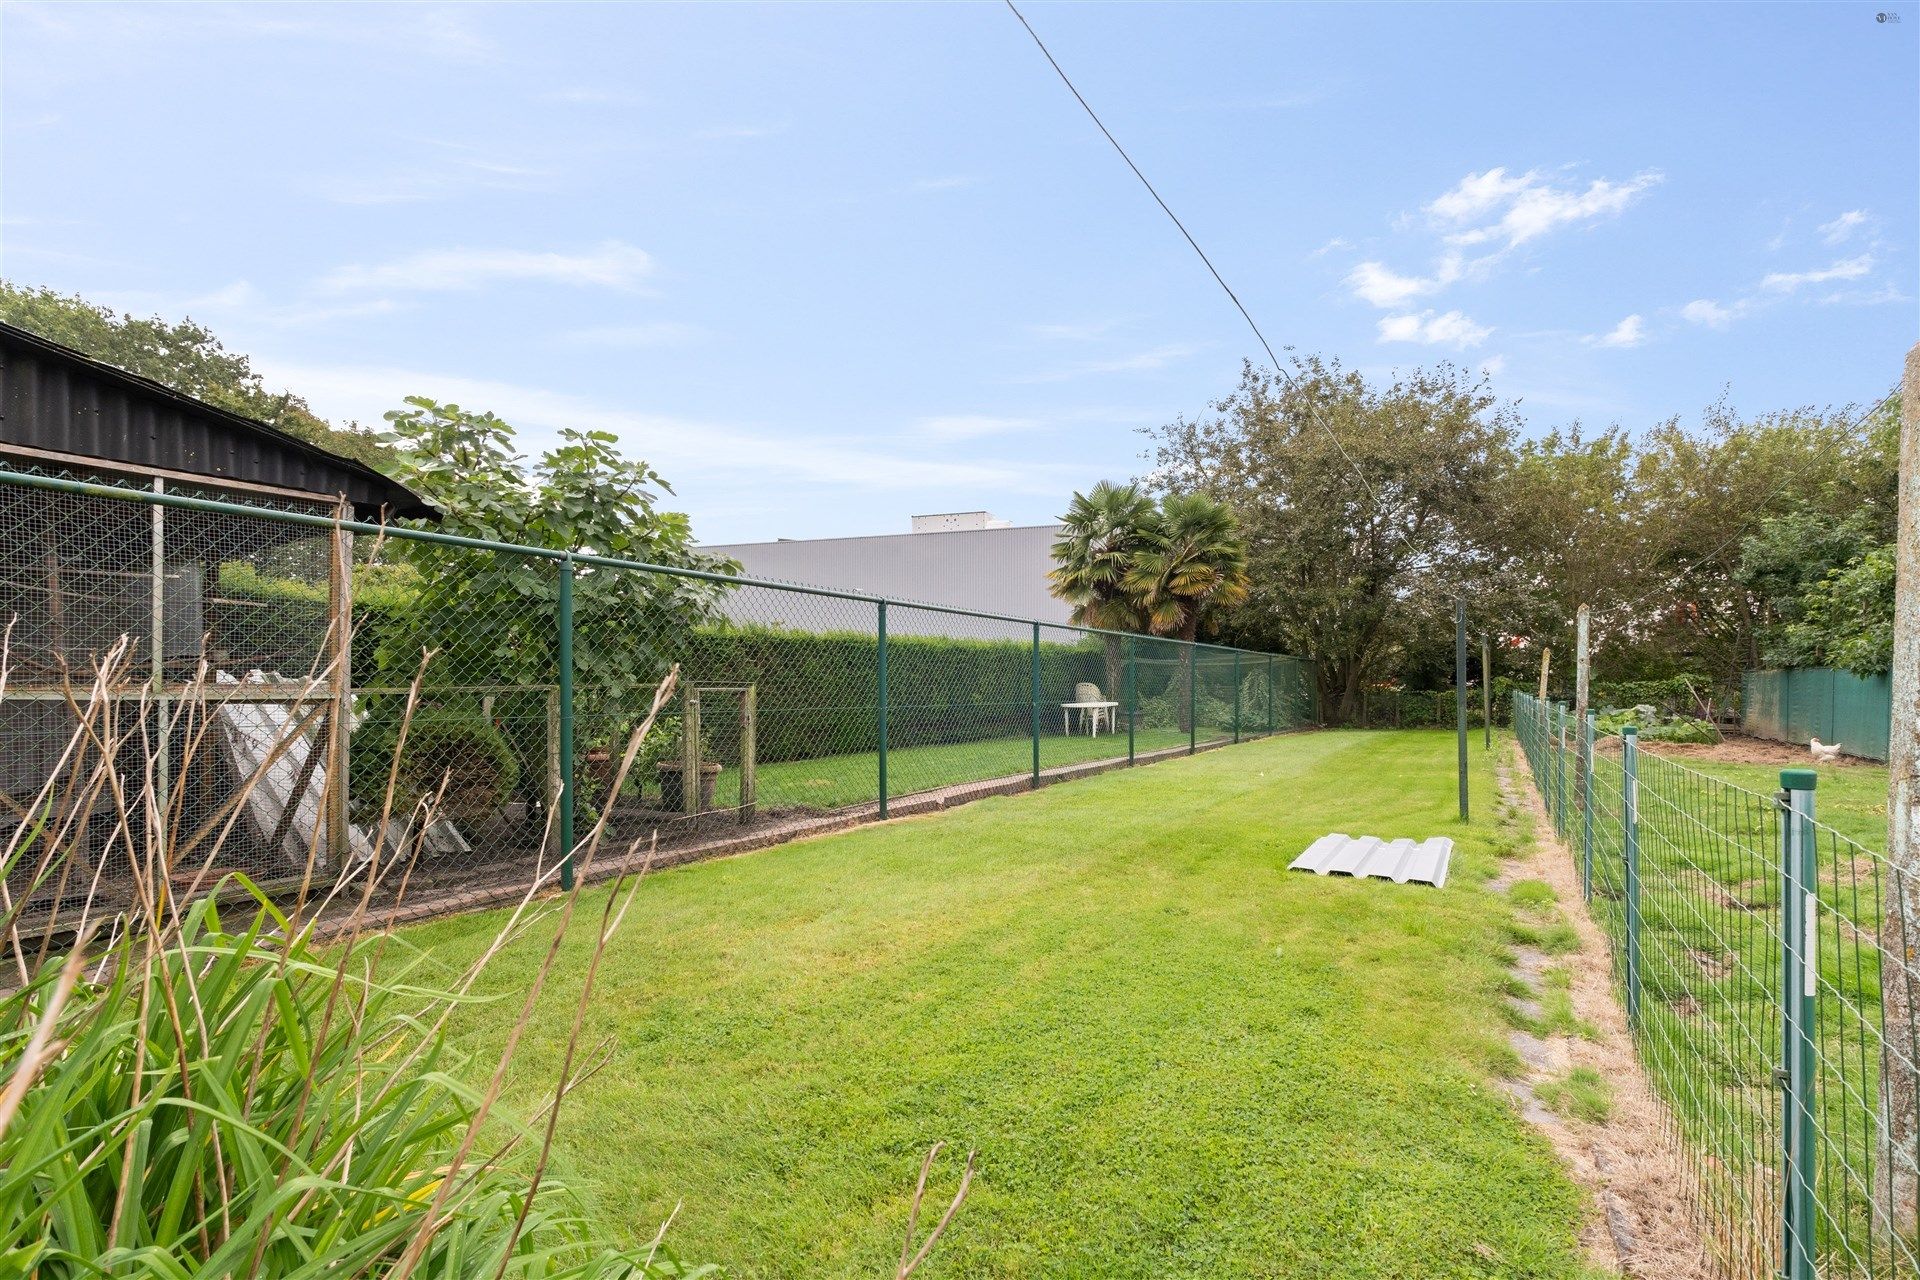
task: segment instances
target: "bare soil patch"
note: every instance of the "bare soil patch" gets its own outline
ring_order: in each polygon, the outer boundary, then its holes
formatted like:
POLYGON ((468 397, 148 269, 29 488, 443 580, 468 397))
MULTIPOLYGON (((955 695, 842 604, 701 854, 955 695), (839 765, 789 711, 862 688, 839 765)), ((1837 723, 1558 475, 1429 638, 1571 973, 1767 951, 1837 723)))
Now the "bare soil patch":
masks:
MULTIPOLYGON (((1583 1233, 1583 1243, 1595 1264, 1628 1276, 1683 1280, 1711 1280, 1717 1273, 1707 1254, 1689 1192, 1690 1176, 1673 1143, 1670 1117, 1651 1089, 1636 1057, 1624 1014, 1612 993, 1607 936, 1584 910, 1575 860, 1553 837, 1551 825, 1510 748, 1497 770, 1504 799, 1530 816, 1536 836, 1521 847, 1504 874, 1510 879, 1543 879, 1553 888, 1580 941, 1579 952, 1562 958, 1571 975, 1569 993, 1575 1015, 1598 1033, 1592 1037, 1556 1034, 1545 1038, 1541 1058, 1525 1055, 1530 1071, 1520 1109, 1549 1138, 1577 1181, 1592 1193, 1597 1211, 1583 1233), (1601 1124, 1542 1108, 1530 1087, 1582 1067, 1595 1071, 1612 1085, 1612 1115, 1601 1124)), ((1523 954, 1516 971, 1525 977, 1530 969, 1523 954)))
MULTIPOLYGON (((1730 734, 1717 744, 1673 743, 1641 739, 1640 748, 1648 753, 1677 759, 1694 758, 1729 763, 1788 766, 1811 766, 1814 762, 1808 747, 1734 734, 1730 734)), ((1876 763, 1842 754, 1831 762, 1820 762, 1820 767, 1850 767, 1876 763)))

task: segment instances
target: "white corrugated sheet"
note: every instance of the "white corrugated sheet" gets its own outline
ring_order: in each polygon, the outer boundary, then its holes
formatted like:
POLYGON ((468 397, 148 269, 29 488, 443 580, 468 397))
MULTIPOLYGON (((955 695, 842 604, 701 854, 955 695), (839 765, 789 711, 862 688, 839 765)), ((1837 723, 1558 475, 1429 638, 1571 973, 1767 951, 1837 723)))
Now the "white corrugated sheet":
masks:
POLYGON ((1443 887, 1446 879, 1452 847, 1451 838, 1434 836, 1420 842, 1404 837, 1389 841, 1373 836, 1354 837, 1339 833, 1321 836, 1289 865, 1289 869, 1308 870, 1317 874, 1386 879, 1398 883, 1418 882, 1443 887))

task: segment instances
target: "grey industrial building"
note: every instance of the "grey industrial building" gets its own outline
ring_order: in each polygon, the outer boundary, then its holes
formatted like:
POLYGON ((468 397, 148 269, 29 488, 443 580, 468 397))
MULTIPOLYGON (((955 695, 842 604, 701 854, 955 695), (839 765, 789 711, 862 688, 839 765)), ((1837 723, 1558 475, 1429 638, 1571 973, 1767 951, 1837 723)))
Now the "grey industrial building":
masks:
MULTIPOLYGON (((1051 548, 1060 535, 1060 525, 1013 526, 982 511, 914 516, 910 533, 717 545, 701 549, 739 561, 746 576, 1059 624, 1069 623, 1071 607, 1050 593, 1047 574, 1052 565, 1051 548)), ((903 609, 891 612, 888 626, 900 634, 946 634, 991 637, 1006 629, 927 611, 903 609)), ((760 616, 773 602, 762 595, 751 604, 753 620, 808 626, 804 618, 779 619, 760 616)), ((802 598, 789 598, 795 611, 806 611, 802 598)))

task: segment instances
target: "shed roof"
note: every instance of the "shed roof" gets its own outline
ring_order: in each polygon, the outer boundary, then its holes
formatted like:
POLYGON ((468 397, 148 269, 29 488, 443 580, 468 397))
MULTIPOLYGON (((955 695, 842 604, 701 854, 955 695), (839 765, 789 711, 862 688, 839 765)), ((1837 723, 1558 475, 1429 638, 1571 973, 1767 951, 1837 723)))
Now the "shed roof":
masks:
POLYGON ((359 461, 341 456, 273 427, 207 403, 14 326, 0 323, 0 446, 119 464, 124 468, 175 473, 294 491, 324 499, 345 496, 359 518, 438 518, 438 511, 403 485, 359 461))

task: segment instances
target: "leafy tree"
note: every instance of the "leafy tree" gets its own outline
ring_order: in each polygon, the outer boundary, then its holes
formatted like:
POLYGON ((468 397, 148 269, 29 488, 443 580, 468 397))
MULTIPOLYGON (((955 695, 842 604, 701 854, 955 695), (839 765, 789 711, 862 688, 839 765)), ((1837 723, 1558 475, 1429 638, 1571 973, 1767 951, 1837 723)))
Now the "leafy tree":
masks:
MULTIPOLYGON (((396 476, 441 510, 440 531, 469 537, 636 560, 666 566, 731 573, 737 565, 696 551, 686 515, 660 509, 658 499, 672 489, 647 463, 622 457, 612 434, 569 430, 532 465, 515 450, 513 429, 495 415, 410 396, 407 409, 387 413, 396 476)), ((557 666, 559 564, 554 561, 401 538, 390 550, 416 567, 422 587, 414 606, 380 638, 377 661, 391 684, 410 679, 426 649, 436 654, 428 668, 431 685, 525 690, 487 696, 496 716, 544 723, 544 687, 552 684, 557 666)), ((694 627, 709 619, 724 587, 693 578, 582 566, 574 568, 575 697, 583 739, 620 739, 668 663, 679 659, 694 627)), ((528 781, 543 776, 544 762, 527 760, 521 772, 528 781)))
POLYGON ((1151 632, 1195 642, 1203 620, 1242 603, 1248 596, 1247 553, 1235 515, 1228 507, 1202 494, 1169 494, 1163 498, 1157 520, 1150 526, 1125 575, 1124 584, 1134 596, 1151 632))
POLYGON ((173 323, 158 317, 139 318, 44 288, 26 287, 0 280, 0 320, 203 401, 263 423, 309 443, 377 467, 383 466, 387 453, 372 434, 355 428, 335 428, 314 414, 304 400, 291 392, 270 392, 245 354, 227 350, 212 332, 190 318, 173 323))
POLYGON ((1493 505, 1510 466, 1518 416, 1491 395, 1484 382, 1448 365, 1412 372, 1381 388, 1334 361, 1295 358, 1291 384, 1248 363, 1238 388, 1198 419, 1182 418, 1154 431, 1155 484, 1166 492, 1203 494, 1231 508, 1245 536, 1251 581, 1247 602, 1225 624, 1233 638, 1317 658, 1324 705, 1344 719, 1355 715, 1364 682, 1391 672, 1412 642, 1463 590, 1483 598, 1499 562, 1493 505))
MULTIPOLYGON (((1101 481, 1085 494, 1075 493, 1062 520, 1063 532, 1051 549, 1056 566, 1048 573, 1051 594, 1071 604, 1074 623, 1114 631, 1147 629, 1140 597, 1127 583, 1128 574, 1160 521, 1154 501, 1136 487, 1101 481)), ((1122 659, 1119 637, 1105 636, 1107 696, 1117 696, 1120 687, 1122 659)))
POLYGON ((1854 409, 1784 411, 1745 420, 1723 404, 1709 407, 1702 428, 1691 432, 1672 419, 1654 428, 1641 443, 1634 482, 1646 505, 1643 562, 1650 566, 1657 589, 1643 604, 1635 638, 1646 648, 1664 653, 1672 662, 1708 672, 1727 684, 1737 684, 1741 670, 1761 665, 1763 633, 1776 618, 1772 603, 1743 579, 1744 537, 1769 519, 1800 515, 1838 521, 1854 517, 1876 542, 1891 539, 1894 473, 1883 423, 1884 405, 1864 415, 1854 409))
MULTIPOLYGON (((1174 635, 1190 643, 1197 640, 1202 623, 1244 602, 1248 594, 1246 547, 1231 509, 1202 494, 1168 494, 1162 499, 1158 518, 1147 533, 1124 578, 1125 587, 1136 596, 1149 629, 1159 635, 1174 635)), ((1190 667, 1178 666, 1177 705, 1181 729, 1190 729, 1190 667)))

